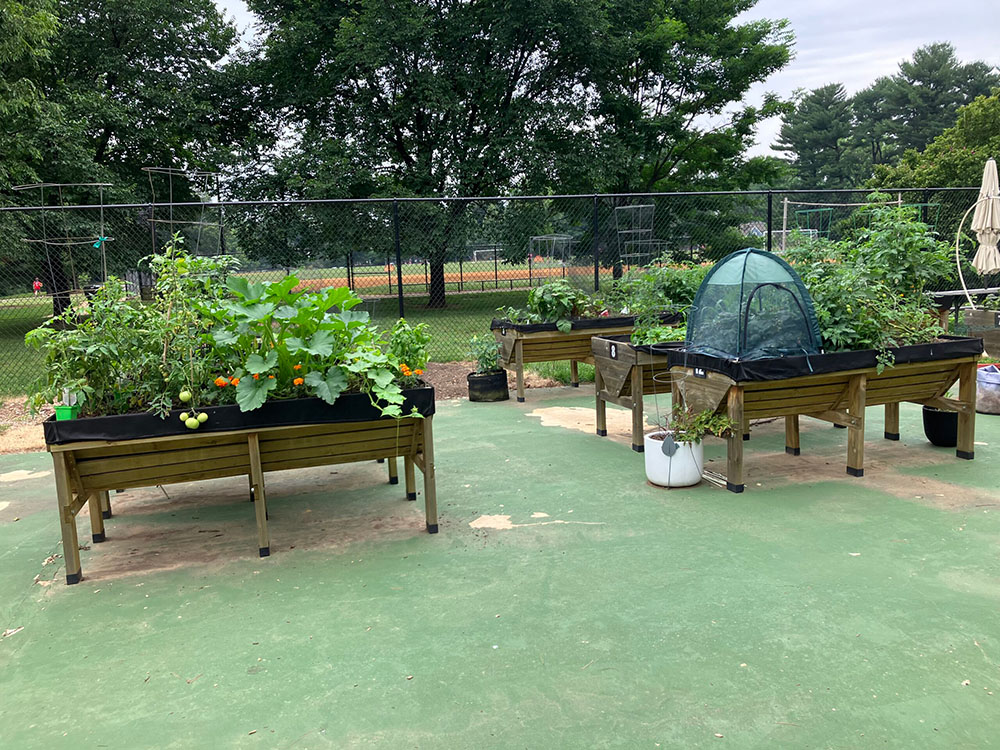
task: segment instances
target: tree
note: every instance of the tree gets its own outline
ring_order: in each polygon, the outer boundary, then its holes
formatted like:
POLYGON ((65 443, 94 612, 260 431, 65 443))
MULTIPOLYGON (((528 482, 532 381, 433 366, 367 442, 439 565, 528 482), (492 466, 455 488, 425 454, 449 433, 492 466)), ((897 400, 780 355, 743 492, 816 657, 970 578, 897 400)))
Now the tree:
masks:
MULTIPOLYGON (((272 107, 287 108, 293 118, 303 122, 307 140, 338 139, 363 158, 368 172, 387 176, 399 195, 487 195, 516 186, 533 171, 541 129, 567 129, 584 121, 579 109, 578 72, 585 67, 593 19, 601 17, 596 0, 516 0, 506 4, 385 0, 334 6, 320 0, 302 0, 291 7, 279 0, 252 0, 250 7, 261 17, 266 31, 263 68, 272 107)), ((461 203, 423 216, 431 257, 430 305, 444 305, 444 261, 450 247, 460 239, 461 203)))
MULTIPOLYGON (((677 0, 656 4, 619 0, 512 0, 503 4, 420 0, 378 0, 334 5, 320 0, 250 0, 265 29, 258 70, 269 110, 287 112, 304 142, 337 141, 354 156, 377 183, 399 196, 476 196, 512 191, 580 190, 618 183, 664 185, 664 180, 692 180, 717 174, 738 159, 763 111, 741 107, 727 115, 727 107, 788 59, 785 26, 765 21, 733 26, 733 17, 753 4, 752 0, 677 0), (713 130, 700 126, 700 119, 711 115, 723 123, 713 130), (633 70, 624 73, 617 54, 626 54, 633 70)), ((418 208, 420 226, 412 232, 407 252, 426 251, 430 262, 430 306, 445 305, 444 260, 465 246, 465 203, 449 203, 418 208)))
POLYGON ((4 127, 0 128, 0 184, 9 185, 36 180, 33 167, 39 157, 36 143, 30 134, 36 133, 43 119, 48 116, 47 105, 36 83, 39 72, 48 55, 48 45, 58 26, 52 3, 45 0, 28 0, 24 2, 0 0, 0 15, 3 19, 4 28, 0 38, 0 114, 4 121, 4 127))
POLYGON ((851 102, 854 119, 852 141, 865 155, 866 161, 871 165, 890 163, 894 160, 898 152, 895 135, 895 124, 889 102, 894 86, 893 81, 887 77, 880 77, 870 86, 856 93, 851 102))
POLYGON ((610 0, 605 4, 606 26, 599 35, 589 82, 595 91, 594 130, 601 162, 605 164, 604 188, 612 192, 659 191, 737 187, 744 165, 743 154, 752 143, 758 122, 785 111, 785 104, 769 94, 759 109, 741 103, 751 86, 764 80, 789 62, 792 36, 785 21, 758 20, 739 24, 736 17, 756 4, 756 0, 669 0, 657 3, 640 0, 610 0))
POLYGON ((988 63, 980 61, 963 64, 958 61, 953 45, 946 43, 936 43, 919 48, 914 52, 912 60, 901 62, 898 74, 893 76, 886 92, 886 105, 895 127, 895 139, 901 152, 907 149, 921 149, 953 122, 955 110, 979 96, 988 95, 993 87, 1000 85, 1000 78, 988 63))
POLYGON ((991 157, 1000 157, 1000 91, 990 96, 981 96, 969 104, 959 109, 955 124, 935 137, 922 152, 911 149, 904 154, 899 165, 894 167, 884 165, 877 168, 871 185, 884 188, 921 187, 967 187, 979 185, 982 175, 984 162, 991 157))
MULTIPOLYGON (((59 4, 60 31, 52 41, 50 60, 39 82, 47 98, 62 107, 67 121, 82 124, 82 145, 88 157, 77 163, 49 160, 47 167, 59 173, 44 175, 50 181, 77 181, 79 171, 87 175, 109 176, 120 185, 119 198, 149 198, 141 166, 158 166, 212 168, 228 157, 227 146, 244 134, 250 123, 239 96, 244 82, 240 65, 222 66, 222 61, 235 45, 235 30, 227 24, 211 0, 61 0, 59 4)), ((189 192, 174 198, 194 197, 189 192)))
POLYGON ((851 186, 858 174, 860 165, 857 151, 850 144, 852 112, 843 84, 833 83, 798 95, 795 109, 783 116, 776 149, 790 154, 790 160, 800 185, 811 187, 837 188, 851 186))

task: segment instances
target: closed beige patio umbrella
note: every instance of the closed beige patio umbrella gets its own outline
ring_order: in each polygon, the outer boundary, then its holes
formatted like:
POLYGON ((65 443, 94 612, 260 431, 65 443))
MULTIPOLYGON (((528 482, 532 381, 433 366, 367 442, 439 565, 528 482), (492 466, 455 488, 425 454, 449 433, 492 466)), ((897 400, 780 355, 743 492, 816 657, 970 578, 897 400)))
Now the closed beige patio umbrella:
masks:
POLYGON ((972 262, 977 271, 984 276, 1000 272, 1000 251, 997 244, 1000 239, 1000 183, 995 159, 990 159, 986 162, 978 201, 975 207, 970 227, 976 234, 980 244, 972 262))

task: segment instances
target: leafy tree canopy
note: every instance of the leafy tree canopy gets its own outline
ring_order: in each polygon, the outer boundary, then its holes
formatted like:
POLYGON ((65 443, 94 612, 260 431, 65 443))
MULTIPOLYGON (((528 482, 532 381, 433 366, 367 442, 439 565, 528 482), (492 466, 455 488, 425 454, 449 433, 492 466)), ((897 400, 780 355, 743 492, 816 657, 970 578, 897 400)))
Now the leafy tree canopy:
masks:
POLYGON ((989 158, 1000 158, 1000 91, 990 96, 982 96, 959 110, 955 124, 933 139, 924 151, 908 150, 897 167, 883 166, 876 167, 873 185, 881 187, 965 187, 978 185, 981 181, 984 163, 989 158))

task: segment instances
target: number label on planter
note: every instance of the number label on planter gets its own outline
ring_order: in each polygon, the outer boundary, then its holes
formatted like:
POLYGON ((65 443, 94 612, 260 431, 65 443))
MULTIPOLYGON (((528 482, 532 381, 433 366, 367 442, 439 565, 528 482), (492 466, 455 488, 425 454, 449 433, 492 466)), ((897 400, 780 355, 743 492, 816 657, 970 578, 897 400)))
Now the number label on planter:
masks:
POLYGON ((618 353, 617 344, 611 343, 609 349, 609 355, 611 359, 618 359, 618 353))
POLYGON ((502 336, 505 336, 506 334, 506 328, 501 328, 500 331, 502 336))
POLYGON ((994 326, 1000 328, 1000 312, 995 312, 994 315, 994 326))
POLYGON ((695 377, 703 379, 707 378, 707 371, 703 368, 699 368, 695 367, 697 368, 693 368, 693 373, 695 377))

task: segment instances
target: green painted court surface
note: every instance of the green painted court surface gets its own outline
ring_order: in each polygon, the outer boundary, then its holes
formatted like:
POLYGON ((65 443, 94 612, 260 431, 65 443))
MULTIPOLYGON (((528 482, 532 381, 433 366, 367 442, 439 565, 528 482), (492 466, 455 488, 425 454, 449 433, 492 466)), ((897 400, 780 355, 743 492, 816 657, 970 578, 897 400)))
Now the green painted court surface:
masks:
MULTIPOLYGON (((903 406, 901 443, 883 442, 879 409, 870 409, 865 478, 845 476, 846 432, 803 419, 802 457, 785 456, 781 422, 756 426, 746 452, 747 492, 736 496, 709 485, 668 491, 645 485, 641 457, 627 446, 627 414, 610 411, 612 438, 594 436, 592 390, 529 390, 527 404, 440 403, 435 425, 441 534, 423 533, 422 499, 408 504, 377 463, 273 475, 269 480, 272 557, 257 559, 253 512, 240 479, 114 494, 107 542, 82 552, 84 582, 70 588, 63 583, 59 542, 50 460, 46 454, 0 457, 0 630, 24 628, 0 640, 0 748, 586 748, 914 748, 997 747, 1000 712, 1000 417, 978 416, 976 460, 970 464, 924 442, 917 407, 903 406)), ((718 467, 722 442, 706 446, 718 467)), ((87 518, 80 518, 81 540, 89 539, 87 518)))

